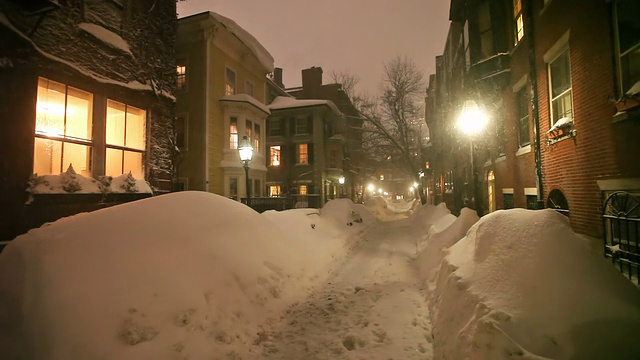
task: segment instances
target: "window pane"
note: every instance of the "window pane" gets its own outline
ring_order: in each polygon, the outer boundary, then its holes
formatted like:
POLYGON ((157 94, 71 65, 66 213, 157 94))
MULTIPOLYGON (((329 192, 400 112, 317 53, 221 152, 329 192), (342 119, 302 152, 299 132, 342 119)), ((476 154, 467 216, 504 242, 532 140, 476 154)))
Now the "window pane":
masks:
POLYGON ((307 185, 300 185, 299 188, 299 194, 302 195, 307 195, 307 185))
POLYGON ((569 58, 569 53, 567 49, 566 51, 555 60, 550 65, 552 88, 552 97, 554 98, 562 93, 571 87, 570 67, 569 58))
POLYGON ((238 192, 238 178, 230 178, 230 189, 229 187, 230 196, 231 196, 235 198, 237 196, 238 192))
POLYGON ((247 137, 249 141, 250 144, 252 140, 253 123, 249 120, 246 120, 245 127, 245 134, 247 137))
POLYGON ((238 145, 238 135, 237 118, 233 117, 231 117, 230 122, 230 140, 229 138, 230 145, 230 149, 237 149, 238 145))
POLYGON ((281 147, 279 146, 271 146, 270 149, 270 161, 271 165, 276 166, 280 165, 281 159, 280 160, 281 147))
POLYGON ((126 139, 125 146, 131 148, 142 150, 144 150, 145 146, 144 142, 145 136, 145 111, 131 106, 127 106, 126 125, 126 139))
POLYGON ((62 143, 63 142, 39 138, 35 137, 34 154, 34 167, 33 172, 39 175, 46 175, 50 174, 55 175, 59 174, 61 171, 62 147, 62 143))
POLYGON ((622 80, 623 90, 626 93, 636 82, 640 81, 640 47, 638 49, 627 54, 621 58, 621 62, 623 78, 622 80))
POLYGON ((624 1, 617 1, 616 5, 617 7, 617 13, 618 25, 620 48, 622 53, 627 51, 640 42, 640 8, 637 3, 637 0, 626 0, 624 1))
POLYGON ((186 85, 186 66, 184 65, 177 65, 176 67, 177 73, 176 84, 177 90, 181 90, 185 89, 186 85))
POLYGON ((572 118, 572 108, 571 93, 570 91, 553 101, 553 123, 564 117, 568 117, 572 118))
POLYGON ((112 145, 125 146, 125 105, 121 103, 112 100, 108 100, 107 103, 106 126, 106 143, 112 145))
POLYGON ((226 72, 225 93, 225 95, 232 95, 236 93, 236 79, 235 72, 227 67, 226 72))
POLYGON ((76 144, 65 142, 63 146, 62 171, 66 171, 69 165, 73 165, 73 167, 76 173, 81 174, 88 177, 91 176, 89 165, 90 165, 90 147, 88 146, 76 144))
POLYGON ((256 124, 255 123, 254 142, 254 151, 259 152, 260 148, 260 125, 256 124))
POLYGON ((68 89, 66 116, 66 136, 87 140, 91 140, 92 108, 93 99, 92 94, 70 87, 68 89))
POLYGON ((299 156, 298 163, 303 164, 309 163, 308 162, 308 145, 306 144, 299 144, 298 148, 299 150, 299 156))
POLYGON ((36 132, 50 136, 64 136, 65 93, 65 85, 43 78, 39 78, 37 95, 36 118, 36 132))
POLYGON ((105 175, 110 176, 118 176, 123 174, 122 166, 123 162, 123 151, 121 150, 106 148, 105 175))
POLYGON ((138 152, 128 151, 124 151, 124 160, 123 173, 131 172, 133 176, 138 179, 143 179, 144 177, 143 169, 142 164, 142 153, 138 152))

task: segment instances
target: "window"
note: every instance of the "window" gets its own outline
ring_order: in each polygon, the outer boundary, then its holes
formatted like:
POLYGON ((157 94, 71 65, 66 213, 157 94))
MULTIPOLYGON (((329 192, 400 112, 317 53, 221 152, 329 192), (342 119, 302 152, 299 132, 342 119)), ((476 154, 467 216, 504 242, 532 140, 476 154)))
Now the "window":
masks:
POLYGON ((130 172, 136 178, 144 178, 142 163, 145 146, 145 135, 146 115, 145 111, 128 105, 111 100, 107 100, 106 125, 106 150, 105 175, 116 176, 130 172))
POLYGON ((529 112, 528 99, 526 88, 525 88, 516 93, 517 103, 517 115, 519 126, 518 128, 519 132, 518 134, 519 138, 519 146, 523 147, 530 144, 529 112))
POLYGON ((66 85, 43 78, 39 78, 38 82, 36 112, 35 142, 34 149, 34 172, 40 175, 49 174, 57 175, 72 165, 76 172, 85 175, 90 175, 90 165, 92 145, 92 113, 93 95, 66 85))
POLYGON ((504 193, 503 196, 504 208, 507 209, 513 209, 514 207, 514 197, 513 193, 504 193))
POLYGON ((306 195, 308 194, 308 190, 307 185, 299 185, 298 188, 298 194, 301 195, 306 195))
POLYGON ((309 132, 308 119, 304 118, 296 118, 295 121, 295 133, 298 134, 308 134, 309 132))
POLYGON ((546 207, 549 208, 554 209, 564 215, 569 216, 569 209, 568 202, 561 190, 557 189, 553 189, 548 196, 546 207))
POLYGON ((184 115, 180 115, 175 118, 174 126, 175 138, 175 146, 181 149, 185 149, 187 146, 187 117, 184 115))
POLYGON ((572 93, 569 54, 569 50, 567 47, 556 59, 549 63, 549 78, 552 108, 551 115, 551 124, 552 126, 560 119, 565 117, 573 119, 572 108, 572 93))
POLYGON ((177 72, 176 85, 177 91, 182 91, 186 90, 186 65, 182 64, 180 64, 176 66, 177 72))
POLYGON ((248 81, 246 81, 245 84, 245 93, 253 97, 255 97, 255 95, 254 84, 248 81))
POLYGON ((269 196, 272 197, 277 197, 281 195, 281 187, 278 185, 270 185, 269 188, 269 196))
POLYGON ((254 179, 254 193, 253 193, 255 197, 260 197, 261 195, 261 183, 260 179, 254 179))
POLYGON ((270 165, 275 166, 276 166, 280 165, 281 161, 281 147, 282 146, 279 145, 275 146, 270 146, 270 165))
POLYGON ((618 49, 618 70, 619 84, 621 95, 627 92, 636 83, 640 80, 640 8, 635 0, 621 0, 616 2, 615 9, 615 18, 618 49))
MULTIPOLYGON (((249 144, 252 144, 253 134, 253 125, 252 121, 248 120, 246 120, 245 125, 245 134, 248 140, 249 144)), ((254 150, 255 152, 255 147, 254 150)))
POLYGON ((230 125, 229 130, 230 134, 229 141, 230 145, 230 149, 237 149, 238 145, 238 131, 237 118, 235 117, 231 117, 230 120, 230 125))
POLYGON ((259 124, 255 124, 254 127, 254 144, 253 144, 255 152, 260 153, 260 134, 261 136, 260 126, 259 124))
POLYGON ((301 164, 307 164, 309 163, 308 150, 308 144, 298 144, 298 163, 301 164))
POLYGON ((536 210, 537 208, 537 195, 525 195, 526 197, 526 208, 532 210, 536 210))
POLYGON ((489 1, 485 1, 479 6, 478 13, 478 27, 480 38, 480 53, 481 59, 487 58, 493 55, 493 36, 491 20, 490 3, 489 1))
POLYGON ((520 42, 524 36, 524 26, 523 17, 522 4, 522 0, 514 0, 514 46, 520 42))
POLYGON ((330 149, 329 160, 329 167, 332 168, 337 168, 337 158, 338 158, 337 154, 337 150, 336 148, 332 148, 330 149))
POLYGON ((269 129, 269 135, 272 136, 280 136, 283 134, 282 127, 282 120, 280 119, 272 119, 268 121, 269 129))
POLYGON ((238 196, 238 178, 236 177, 231 177, 229 183, 229 197, 235 200, 237 200, 238 196))
POLYGON ((236 92, 236 75, 234 71, 228 68, 226 68, 225 79, 225 95, 234 95, 236 92))

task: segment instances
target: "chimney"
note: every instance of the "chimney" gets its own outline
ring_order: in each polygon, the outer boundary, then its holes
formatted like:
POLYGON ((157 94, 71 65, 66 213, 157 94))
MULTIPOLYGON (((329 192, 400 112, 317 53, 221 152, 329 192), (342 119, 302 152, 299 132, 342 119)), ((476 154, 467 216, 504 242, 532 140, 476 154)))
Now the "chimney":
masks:
POLYGON ((273 75, 273 80, 277 86, 278 84, 278 86, 283 89, 285 88, 283 83, 282 80, 283 73, 283 69, 281 68, 276 67, 274 70, 273 75))
POLYGON ((322 77, 323 71, 321 67, 310 67, 312 68, 302 70, 302 83, 303 91, 307 94, 314 94, 322 85, 322 77))

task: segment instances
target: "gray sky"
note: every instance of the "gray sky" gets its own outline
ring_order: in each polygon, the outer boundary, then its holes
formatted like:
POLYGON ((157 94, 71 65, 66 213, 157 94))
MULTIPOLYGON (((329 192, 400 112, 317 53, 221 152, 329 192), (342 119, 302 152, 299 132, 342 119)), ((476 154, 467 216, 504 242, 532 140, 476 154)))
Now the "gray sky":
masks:
POLYGON ((188 0, 178 3, 178 16, 182 17, 206 11, 213 11, 233 20, 250 33, 271 53, 275 60, 275 66, 283 68, 283 81, 286 87, 301 86, 301 69, 319 65, 324 71, 323 83, 331 82, 330 71, 352 73, 361 79, 355 90, 376 94, 381 78, 384 64, 399 55, 411 58, 425 73, 425 84, 429 74, 435 73, 435 57, 443 52, 449 23, 448 17, 449 1, 443 0, 236 0, 188 0))

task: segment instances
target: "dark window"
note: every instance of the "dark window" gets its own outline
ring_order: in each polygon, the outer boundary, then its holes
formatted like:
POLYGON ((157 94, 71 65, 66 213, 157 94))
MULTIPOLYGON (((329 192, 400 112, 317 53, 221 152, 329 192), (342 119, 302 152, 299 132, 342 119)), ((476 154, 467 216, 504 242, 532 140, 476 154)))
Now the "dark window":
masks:
POLYGON ((533 210, 537 209, 537 195, 526 195, 526 208, 529 209, 533 210))
POLYGON ((528 99, 527 93, 526 89, 521 89, 517 94, 517 115, 519 126, 519 146, 522 147, 530 144, 529 112, 528 99))
POLYGON ((617 29, 619 48, 619 74, 622 93, 626 93, 636 82, 640 81, 640 7, 637 0, 620 0, 616 2, 616 9, 617 29))
POLYGON ((555 210, 560 212, 566 215, 569 215, 569 209, 568 202, 562 191, 558 190, 559 189, 554 189, 549 193, 547 201, 547 208, 555 209, 555 210))
POLYGON ((494 55, 493 43, 493 39, 492 24, 490 2, 485 0, 478 8, 478 27, 480 38, 480 46, 481 59, 484 59, 494 55))
POLYGON ((283 135, 282 126, 282 120, 280 119, 272 119, 268 121, 269 135, 272 136, 281 136, 283 135))
POLYGON ((512 194, 503 194, 503 198, 504 206, 505 209, 513 209, 514 207, 514 195, 512 194))

